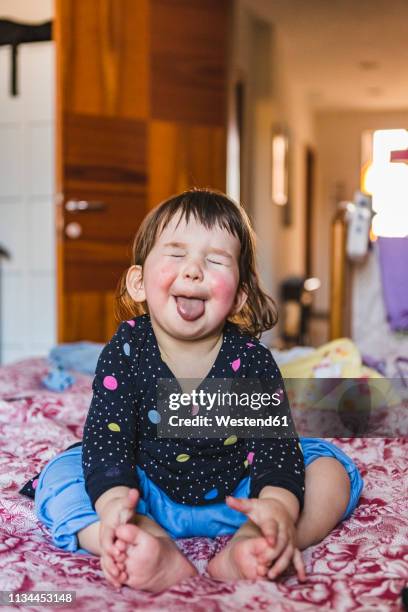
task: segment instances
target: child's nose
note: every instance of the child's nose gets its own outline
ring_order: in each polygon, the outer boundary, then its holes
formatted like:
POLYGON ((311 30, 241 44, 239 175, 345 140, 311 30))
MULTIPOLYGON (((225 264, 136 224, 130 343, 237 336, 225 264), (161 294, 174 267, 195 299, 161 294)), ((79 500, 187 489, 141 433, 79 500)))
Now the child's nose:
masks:
POLYGON ((200 265, 195 261, 191 261, 186 264, 186 265, 183 271, 183 277, 192 280, 202 280, 203 276, 202 270, 200 265))

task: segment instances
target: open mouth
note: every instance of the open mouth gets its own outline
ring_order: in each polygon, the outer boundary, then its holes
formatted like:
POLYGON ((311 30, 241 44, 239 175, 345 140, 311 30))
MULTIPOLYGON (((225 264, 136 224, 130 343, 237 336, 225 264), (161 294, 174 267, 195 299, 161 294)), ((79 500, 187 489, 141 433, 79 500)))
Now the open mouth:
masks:
POLYGON ((184 320, 189 321, 194 321, 201 317, 204 313, 205 307, 205 299, 196 297, 183 296, 174 296, 178 313, 184 320))

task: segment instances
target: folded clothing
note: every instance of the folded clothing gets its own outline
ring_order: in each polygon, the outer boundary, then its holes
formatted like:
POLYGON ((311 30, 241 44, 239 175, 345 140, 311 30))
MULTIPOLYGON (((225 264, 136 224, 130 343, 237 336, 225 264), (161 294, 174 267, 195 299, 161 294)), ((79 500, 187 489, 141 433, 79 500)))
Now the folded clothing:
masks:
POLYGON ((50 351, 49 358, 51 364, 50 369, 46 376, 42 380, 42 384, 47 388, 53 391, 60 392, 64 391, 73 385, 76 379, 69 371, 71 370, 91 375, 95 373, 96 364, 104 344, 85 341, 71 343, 61 344, 56 346, 50 351))
POLYGON ((87 341, 61 344, 56 346, 50 351, 49 358, 54 365, 61 366, 66 370, 73 370, 90 375, 94 375, 98 358, 105 344, 96 343, 87 341))
POLYGON ((50 369, 46 376, 42 378, 41 383, 47 388, 52 391, 61 392, 67 389, 73 385, 75 381, 75 377, 64 369, 61 365, 55 365, 53 364, 50 369))
MULTIPOLYGON (((392 382, 383 377, 377 370, 363 364, 362 356, 356 344, 350 338, 339 338, 312 350, 309 349, 302 354, 289 361, 280 360, 279 366, 285 382, 286 389, 292 408, 302 409, 320 405, 320 401, 324 399, 325 407, 337 409, 342 390, 339 379, 359 379, 363 381, 369 379, 373 408, 396 406, 401 402, 401 398, 394 388, 392 382)), ((356 390, 362 394, 366 393, 366 386, 356 386, 356 390)), ((274 358, 276 351, 272 350, 274 358)))
MULTIPOLYGON (((284 378, 358 378, 362 377, 377 378, 381 378, 381 376, 376 370, 363 366, 361 354, 355 343, 350 338, 339 338, 312 350, 308 349, 307 353, 299 355, 287 362, 277 361, 284 378)), ((273 349, 271 353, 275 356, 273 349)))

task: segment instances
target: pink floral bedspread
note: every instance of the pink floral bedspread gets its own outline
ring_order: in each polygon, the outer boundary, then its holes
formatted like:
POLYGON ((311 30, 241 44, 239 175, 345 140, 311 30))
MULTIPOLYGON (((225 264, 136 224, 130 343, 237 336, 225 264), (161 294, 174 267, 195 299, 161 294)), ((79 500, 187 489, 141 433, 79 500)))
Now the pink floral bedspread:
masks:
MULTIPOLYGON (((200 575, 162 593, 153 595, 123 587, 120 592, 112 588, 103 577, 97 556, 64 553, 52 545, 48 531, 37 520, 31 500, 19 494, 18 489, 55 454, 80 438, 91 394, 89 376, 78 375, 74 386, 63 394, 53 393, 41 387, 40 380, 48 367, 42 358, 23 361, 0 369, 0 589, 17 591, 48 590, 70 590, 76 592, 75 610, 89 612, 111 610, 124 612, 136 609, 144 610, 210 612, 222 610, 271 610, 278 611, 328 609, 344 612, 350 610, 400 610, 400 591, 408 582, 408 464, 407 441, 402 439, 359 439, 336 442, 357 461, 365 480, 365 488, 359 505, 352 518, 337 527, 324 542, 303 552, 309 577, 305 584, 300 584, 292 571, 276 582, 260 581, 244 581, 222 583, 211 579, 206 573, 207 561, 228 541, 227 537, 211 540, 207 538, 195 538, 178 541, 180 546, 198 568, 200 575)), ((25 606, 25 610, 37 610, 41 608, 25 606)))

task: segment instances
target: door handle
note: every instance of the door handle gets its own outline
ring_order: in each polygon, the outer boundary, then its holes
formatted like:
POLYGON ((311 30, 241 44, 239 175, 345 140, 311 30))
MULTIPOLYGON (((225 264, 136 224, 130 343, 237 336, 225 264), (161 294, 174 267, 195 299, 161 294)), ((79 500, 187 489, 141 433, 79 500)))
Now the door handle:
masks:
POLYGON ((92 201, 71 199, 65 203, 65 210, 71 212, 100 212, 106 209, 107 205, 103 202, 99 201, 92 201))

